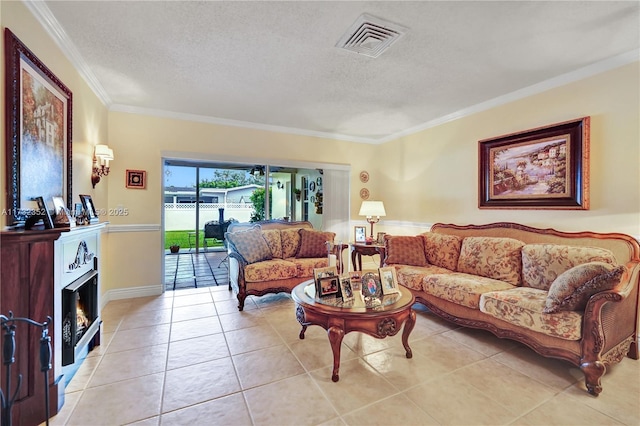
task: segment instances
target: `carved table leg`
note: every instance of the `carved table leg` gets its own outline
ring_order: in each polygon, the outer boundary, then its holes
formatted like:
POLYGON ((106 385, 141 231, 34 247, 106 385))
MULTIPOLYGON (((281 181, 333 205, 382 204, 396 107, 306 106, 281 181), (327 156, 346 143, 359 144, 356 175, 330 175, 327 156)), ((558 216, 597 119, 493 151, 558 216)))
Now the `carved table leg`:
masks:
POLYGON ((416 313, 411 308, 410 314, 405 323, 403 332, 402 337, 402 342, 404 347, 406 351, 406 358, 412 358, 412 351, 408 343, 408 338, 415 325, 416 319, 416 313))
POLYGON ((299 339, 303 339, 305 338, 305 334, 307 327, 307 325, 302 325, 302 328, 299 335, 299 339))
POLYGON ((334 360, 333 370, 332 375, 332 381, 336 383, 339 379, 340 353, 341 347, 341 343, 345 334, 343 329, 336 326, 331 326, 328 330, 328 334, 333 354, 334 360))

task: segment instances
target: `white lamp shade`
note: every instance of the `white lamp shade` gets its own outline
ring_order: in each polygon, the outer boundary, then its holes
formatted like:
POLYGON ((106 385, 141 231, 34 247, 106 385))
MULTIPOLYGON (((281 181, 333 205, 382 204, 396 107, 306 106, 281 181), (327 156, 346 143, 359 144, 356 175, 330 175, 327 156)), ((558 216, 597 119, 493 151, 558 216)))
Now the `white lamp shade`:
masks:
POLYGON ((363 201, 359 213, 360 216, 365 216, 370 217, 377 216, 379 217, 386 216, 386 212, 382 201, 363 201))
POLYGON ((95 148, 95 156, 103 160, 112 160, 114 159, 113 154, 113 150, 111 149, 106 145, 96 145, 95 148))

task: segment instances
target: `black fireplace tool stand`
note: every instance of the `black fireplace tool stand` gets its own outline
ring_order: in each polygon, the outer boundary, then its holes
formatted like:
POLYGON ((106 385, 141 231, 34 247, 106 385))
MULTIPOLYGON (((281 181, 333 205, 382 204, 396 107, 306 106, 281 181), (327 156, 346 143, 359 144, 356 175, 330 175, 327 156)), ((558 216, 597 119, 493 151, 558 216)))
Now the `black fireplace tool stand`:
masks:
POLYGON ((23 322, 41 328, 40 348, 39 357, 41 370, 44 374, 46 425, 49 426, 49 397, 48 372, 51 368, 51 338, 48 331, 48 325, 52 321, 51 317, 47 317, 46 322, 40 323, 28 318, 14 317, 11 310, 7 316, 0 314, 0 326, 4 330, 3 349, 3 363, 5 367, 5 389, 0 389, 0 394, 2 415, 1 426, 12 426, 12 418, 11 413, 13 404, 20 390, 22 383, 22 374, 18 374, 18 383, 12 396, 11 393, 11 368, 15 361, 15 344, 16 323, 23 322))

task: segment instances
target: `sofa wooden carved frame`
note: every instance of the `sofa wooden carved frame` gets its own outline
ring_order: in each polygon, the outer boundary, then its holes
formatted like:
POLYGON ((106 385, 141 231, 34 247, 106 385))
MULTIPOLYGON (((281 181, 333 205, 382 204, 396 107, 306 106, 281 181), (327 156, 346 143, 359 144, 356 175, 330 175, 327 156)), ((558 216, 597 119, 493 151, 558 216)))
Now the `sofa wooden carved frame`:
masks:
POLYGON ((425 305, 435 314, 449 321, 464 326, 487 330, 499 337, 512 339, 527 345, 540 355, 565 360, 580 368, 584 375, 587 391, 596 397, 602 390, 601 379, 605 374, 607 366, 620 362, 625 356, 638 360, 639 356, 638 342, 640 257, 640 244, 630 235, 615 233, 576 232, 562 232, 552 229, 540 229, 514 223, 502 222, 484 225, 459 225, 438 223, 431 227, 432 232, 462 236, 508 237, 518 239, 526 243, 547 243, 603 247, 613 251, 619 263, 627 266, 628 270, 617 287, 612 290, 600 292, 590 297, 583 316, 582 337, 576 341, 565 340, 528 330, 473 309, 442 300, 423 291, 410 290, 416 296, 416 301, 425 305))

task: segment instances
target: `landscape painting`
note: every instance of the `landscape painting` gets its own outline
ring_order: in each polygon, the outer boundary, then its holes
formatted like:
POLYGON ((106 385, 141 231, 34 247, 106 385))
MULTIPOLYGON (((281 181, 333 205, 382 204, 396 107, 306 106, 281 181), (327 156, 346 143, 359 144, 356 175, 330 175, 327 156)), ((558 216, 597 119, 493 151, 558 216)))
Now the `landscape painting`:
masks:
POLYGON ((588 116, 581 119, 485 140, 479 141, 479 208, 565 209, 589 209, 589 135, 590 121, 588 116))

